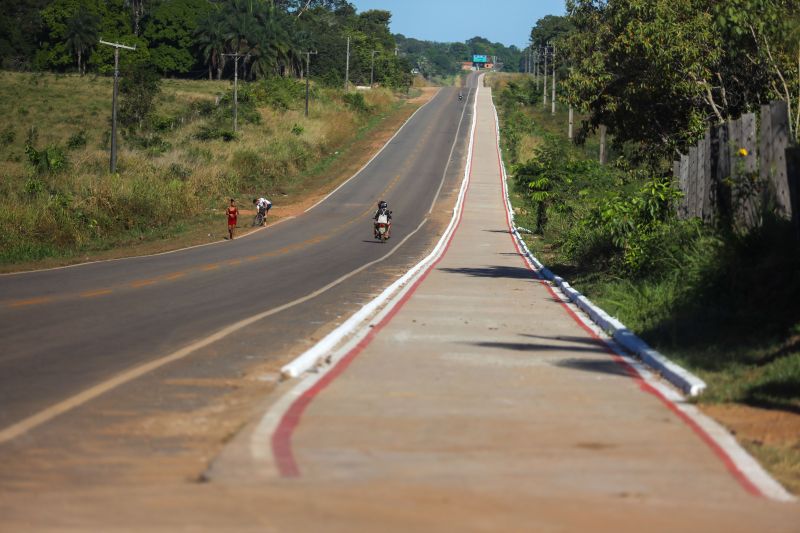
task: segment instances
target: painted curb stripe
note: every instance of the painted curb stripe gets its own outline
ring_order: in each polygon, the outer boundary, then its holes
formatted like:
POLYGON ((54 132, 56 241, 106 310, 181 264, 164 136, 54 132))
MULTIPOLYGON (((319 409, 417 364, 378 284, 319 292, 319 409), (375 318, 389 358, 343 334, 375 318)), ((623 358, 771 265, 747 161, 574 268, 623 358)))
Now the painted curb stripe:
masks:
MULTIPOLYGON (((754 496, 764 497, 783 502, 792 502, 797 499, 789 493, 760 466, 732 437, 723 443, 720 438, 719 434, 728 434, 726 430, 691 405, 691 409, 679 404, 674 400, 683 401, 682 397, 676 393, 677 399, 673 400, 668 397, 669 391, 664 391, 639 364, 625 355, 618 347, 621 343, 615 336, 611 340, 601 336, 591 326, 604 330, 603 324, 597 322, 591 314, 587 319, 577 314, 567 303, 576 303, 571 295, 557 290, 542 276, 541 271, 546 269, 541 263, 532 261, 534 257, 520 236, 515 225, 507 183, 507 175, 502 159, 499 141, 499 118, 492 102, 495 113, 497 155, 509 231, 513 243, 525 265, 558 301, 569 316, 610 354, 613 361, 621 366, 629 376, 635 380, 642 391, 654 396, 689 427, 707 445, 746 492, 754 496), (716 439, 709 429, 718 435, 716 439), (591 320, 594 324, 586 321, 591 320)), ((651 364, 649 359, 642 358, 645 363, 656 368, 661 368, 651 364)), ((551 273, 552 277, 561 280, 551 273)))

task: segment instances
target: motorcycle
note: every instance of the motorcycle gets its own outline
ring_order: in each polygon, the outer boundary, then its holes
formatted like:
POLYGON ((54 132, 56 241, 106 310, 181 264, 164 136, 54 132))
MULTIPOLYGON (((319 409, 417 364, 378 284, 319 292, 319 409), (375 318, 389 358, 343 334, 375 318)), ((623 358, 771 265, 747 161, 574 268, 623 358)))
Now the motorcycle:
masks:
POLYGON ((374 223, 374 237, 382 242, 384 242, 389 239, 390 235, 391 223, 388 216, 391 215, 391 211, 388 212, 380 213, 374 223))

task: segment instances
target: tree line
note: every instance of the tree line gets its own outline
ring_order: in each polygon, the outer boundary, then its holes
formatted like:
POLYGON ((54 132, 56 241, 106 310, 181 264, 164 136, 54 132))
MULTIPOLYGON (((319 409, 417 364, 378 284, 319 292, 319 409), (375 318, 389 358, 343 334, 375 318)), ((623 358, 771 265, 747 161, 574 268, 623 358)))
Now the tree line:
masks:
POLYGON ((394 87, 409 86, 412 67, 407 58, 396 53, 396 42, 389 29, 391 13, 383 10, 370 10, 359 13, 345 0, 8 0, 0 8, 0 58, 3 68, 22 70, 40 70, 107 73, 113 68, 112 49, 99 44, 99 39, 121 42, 137 48, 136 52, 122 55, 123 62, 145 63, 162 76, 223 78, 233 73, 232 53, 240 55, 240 76, 248 80, 277 76, 302 76, 309 74, 331 85, 344 83, 347 39, 350 39, 349 78, 354 84, 367 84, 373 74, 375 82, 394 87), (307 52, 315 52, 307 72, 307 52))
POLYGON ((567 0, 567 16, 543 18, 532 28, 531 47, 536 50, 546 43, 554 44, 557 51, 555 58, 561 99, 585 114, 584 134, 605 125, 619 147, 625 144, 628 153, 667 159, 696 142, 708 126, 737 118, 743 113, 757 111, 760 105, 776 100, 788 102, 793 136, 797 137, 800 123, 800 5, 794 0, 659 0, 567 0))

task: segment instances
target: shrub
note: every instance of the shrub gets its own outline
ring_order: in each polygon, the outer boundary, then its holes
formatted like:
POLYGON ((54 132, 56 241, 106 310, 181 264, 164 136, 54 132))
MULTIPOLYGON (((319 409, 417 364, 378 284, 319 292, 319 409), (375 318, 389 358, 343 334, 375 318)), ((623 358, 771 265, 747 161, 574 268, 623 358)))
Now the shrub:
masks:
POLYGON ((345 104, 353 110, 360 113, 368 113, 370 109, 365 100, 363 94, 356 92, 350 92, 344 94, 342 98, 345 104))
POLYGON ((304 130, 303 126, 298 124, 294 124, 291 130, 291 133, 296 136, 299 136, 303 134, 304 130))
POLYGON ((74 134, 68 139, 67 144, 67 148, 72 150, 84 147, 87 143, 86 133, 84 130, 80 130, 80 131, 74 134))
POLYGON ((236 133, 229 129, 219 128, 207 125, 203 125, 195 135, 195 139, 206 141, 221 139, 227 142, 229 142, 236 139, 236 133))
POLYGON ((297 108, 301 102, 305 100, 305 84, 291 77, 269 77, 254 85, 251 92, 252 97, 257 104, 264 105, 268 105, 274 108, 283 110, 297 108))
POLYGON ((161 79, 157 72, 149 65, 142 63, 130 64, 123 75, 120 85, 120 102, 118 116, 121 125, 130 129, 141 129, 144 125, 145 120, 153 110, 155 98, 160 91, 161 79))
POLYGON ((4 147, 11 145, 14 141, 16 137, 15 131, 12 125, 8 124, 0 133, 0 144, 4 147))

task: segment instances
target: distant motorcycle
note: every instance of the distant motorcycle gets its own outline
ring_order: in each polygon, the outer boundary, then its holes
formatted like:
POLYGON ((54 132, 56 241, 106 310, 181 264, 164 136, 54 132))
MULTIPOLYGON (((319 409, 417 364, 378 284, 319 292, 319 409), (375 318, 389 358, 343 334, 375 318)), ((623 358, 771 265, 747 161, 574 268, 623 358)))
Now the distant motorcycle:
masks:
POLYGON ((463 99, 463 94, 459 93, 458 97, 459 101, 462 101, 463 99))
POLYGON ((391 223, 389 217, 391 215, 391 211, 387 211, 378 214, 377 218, 374 223, 374 237, 382 242, 384 242, 390 238, 391 223))

